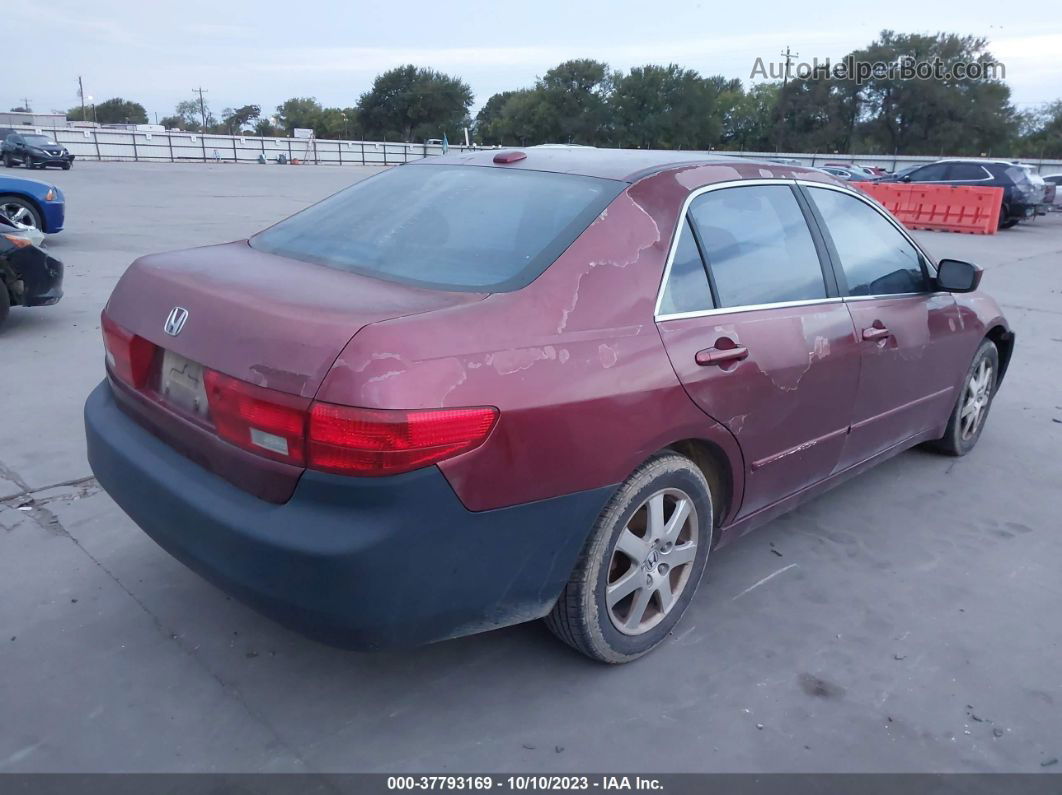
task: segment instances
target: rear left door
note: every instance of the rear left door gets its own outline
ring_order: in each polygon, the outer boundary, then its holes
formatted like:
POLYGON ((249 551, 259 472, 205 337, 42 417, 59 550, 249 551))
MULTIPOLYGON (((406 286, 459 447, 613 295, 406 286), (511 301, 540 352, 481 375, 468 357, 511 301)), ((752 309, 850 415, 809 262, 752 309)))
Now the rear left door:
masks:
POLYGON ((688 202, 688 216, 679 227, 657 307, 657 324, 674 369, 688 394, 708 416, 727 427, 737 439, 745 460, 745 490, 739 516, 748 515, 827 477, 834 469, 843 447, 858 381, 860 347, 855 338, 853 323, 839 296, 817 231, 808 225, 802 198, 791 183, 768 181, 711 186, 695 193, 688 202))

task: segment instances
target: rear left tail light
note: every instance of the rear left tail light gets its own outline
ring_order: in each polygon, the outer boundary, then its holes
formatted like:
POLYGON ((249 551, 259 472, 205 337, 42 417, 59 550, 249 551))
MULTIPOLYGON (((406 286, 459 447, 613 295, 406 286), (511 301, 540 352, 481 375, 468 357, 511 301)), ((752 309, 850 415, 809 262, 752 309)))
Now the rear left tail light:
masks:
POLYGON ((104 339, 107 363, 115 377, 132 387, 139 389, 145 386, 157 346, 149 341, 132 333, 120 326, 103 313, 101 317, 101 327, 104 339))
POLYGON ((307 412, 310 400, 257 386, 204 368, 204 384, 211 416, 217 433, 220 437, 240 447, 267 457, 297 465, 305 465, 305 432, 307 412))

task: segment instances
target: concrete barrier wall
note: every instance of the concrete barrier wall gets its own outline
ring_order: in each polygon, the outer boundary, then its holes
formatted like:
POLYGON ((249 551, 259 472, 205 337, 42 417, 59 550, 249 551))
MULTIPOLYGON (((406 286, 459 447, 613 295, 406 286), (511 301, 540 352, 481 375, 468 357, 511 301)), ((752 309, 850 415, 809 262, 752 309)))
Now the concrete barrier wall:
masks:
MULTIPOLYGON (((80 159, 162 162, 200 161, 253 162, 263 155, 272 162, 280 155, 310 163, 337 165, 393 165, 443 153, 441 145, 390 142, 315 140, 170 132, 149 132, 101 128, 26 128, 52 135, 80 159)), ((891 171, 933 162, 941 158, 929 156, 838 155, 832 154, 757 152, 720 152, 751 158, 789 158, 808 166, 820 166, 829 162, 853 162, 861 165, 881 167, 891 171)), ((1062 160, 1026 160, 1042 174, 1062 173, 1062 160)), ((467 151, 465 146, 450 145, 450 151, 467 151)))

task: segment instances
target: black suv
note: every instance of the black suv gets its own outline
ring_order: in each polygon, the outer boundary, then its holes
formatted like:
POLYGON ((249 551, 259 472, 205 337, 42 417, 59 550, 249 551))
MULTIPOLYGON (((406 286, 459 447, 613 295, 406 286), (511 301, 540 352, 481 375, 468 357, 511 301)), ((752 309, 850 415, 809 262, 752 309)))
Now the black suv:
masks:
POLYGON ((49 166, 58 166, 66 170, 70 169, 74 159, 67 149, 48 136, 36 133, 11 131, 7 134, 0 146, 0 155, 5 166, 9 168, 16 164, 21 164, 27 168, 45 168, 49 166))
POLYGON ((1002 187, 1004 191, 999 224, 1000 228, 1009 228, 1026 218, 1032 218, 1040 211, 1046 197, 1043 180, 1026 167, 1013 161, 993 160, 956 160, 939 161, 880 178, 879 182, 927 183, 963 186, 1002 187))

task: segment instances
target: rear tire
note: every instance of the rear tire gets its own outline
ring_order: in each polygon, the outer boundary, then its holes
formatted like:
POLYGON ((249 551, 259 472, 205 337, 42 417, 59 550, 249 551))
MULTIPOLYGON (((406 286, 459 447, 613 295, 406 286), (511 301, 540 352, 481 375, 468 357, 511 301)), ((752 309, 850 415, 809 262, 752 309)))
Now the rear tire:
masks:
POLYGON ((561 640, 592 659, 613 664, 632 661, 658 646, 678 623, 692 599, 704 570, 713 538, 713 509, 711 493, 703 473, 692 461, 674 452, 657 455, 638 468, 621 486, 602 511, 568 582, 545 624, 561 640))
POLYGON ((991 340, 985 339, 979 346, 964 381, 943 437, 930 444, 935 449, 950 456, 963 456, 970 452, 976 444, 984 427, 995 394, 999 371, 999 355, 997 347, 991 340))
POLYGON ((4 154, 3 159, 3 163, 6 168, 11 168, 15 165, 9 154, 4 154))

